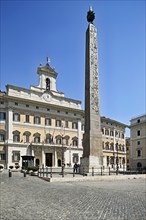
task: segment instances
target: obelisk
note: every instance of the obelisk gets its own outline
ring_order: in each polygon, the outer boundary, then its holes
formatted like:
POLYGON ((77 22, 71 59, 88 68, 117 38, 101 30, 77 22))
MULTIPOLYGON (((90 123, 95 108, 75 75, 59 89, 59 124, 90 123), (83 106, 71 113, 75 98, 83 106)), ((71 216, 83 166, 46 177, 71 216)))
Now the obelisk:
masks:
POLYGON ((95 20, 95 15, 91 7, 90 8, 87 14, 87 20, 89 23, 86 33, 86 50, 85 71, 85 132, 83 138, 83 157, 81 166, 83 166, 86 173, 90 173, 92 169, 92 167, 96 168, 100 168, 102 165, 102 154, 103 156, 102 147, 102 142, 101 123, 100 110, 99 91, 99 87, 98 66, 98 59, 97 38, 97 31, 95 26, 93 23, 94 18, 95 20))

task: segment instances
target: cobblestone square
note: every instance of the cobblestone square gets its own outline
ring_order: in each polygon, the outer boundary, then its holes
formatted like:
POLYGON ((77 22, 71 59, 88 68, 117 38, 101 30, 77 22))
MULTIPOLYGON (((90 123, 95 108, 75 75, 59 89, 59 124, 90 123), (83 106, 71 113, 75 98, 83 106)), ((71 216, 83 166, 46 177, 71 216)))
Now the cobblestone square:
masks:
POLYGON ((17 172, 13 173, 11 178, 8 177, 8 172, 5 171, 0 174, 0 196, 1 220, 77 220, 146 220, 146 179, 135 178, 123 180, 115 180, 72 182, 49 182, 42 180, 37 177, 30 176, 24 177, 22 173, 17 172))

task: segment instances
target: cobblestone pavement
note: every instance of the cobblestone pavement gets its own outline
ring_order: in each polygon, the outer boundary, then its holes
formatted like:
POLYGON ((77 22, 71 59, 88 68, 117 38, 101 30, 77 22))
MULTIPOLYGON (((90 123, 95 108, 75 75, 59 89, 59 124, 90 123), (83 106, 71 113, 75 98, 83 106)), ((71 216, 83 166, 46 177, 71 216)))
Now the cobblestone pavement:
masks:
POLYGON ((0 199, 1 211, 0 220, 146 220, 146 179, 129 179, 121 181, 121 180, 92 181, 78 182, 70 182, 50 183, 40 179, 37 177, 30 176, 24 177, 22 173, 14 172, 11 178, 8 177, 8 172, 5 171, 0 174, 0 199))

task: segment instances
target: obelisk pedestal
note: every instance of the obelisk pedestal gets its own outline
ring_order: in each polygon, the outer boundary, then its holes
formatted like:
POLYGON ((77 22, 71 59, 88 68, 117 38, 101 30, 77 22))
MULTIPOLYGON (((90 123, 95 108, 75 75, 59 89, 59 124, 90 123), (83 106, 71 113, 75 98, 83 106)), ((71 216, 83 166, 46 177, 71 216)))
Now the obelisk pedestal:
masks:
POLYGON ((99 93, 98 66, 98 61, 97 38, 97 33, 95 25, 94 26, 93 21, 95 17, 94 13, 90 7, 90 9, 87 15, 87 19, 89 23, 86 33, 86 49, 85 72, 85 132, 83 138, 83 157, 81 161, 81 172, 89 173, 92 171, 92 167, 97 168, 101 168, 102 164, 103 153, 102 150, 102 142, 101 125, 100 108, 99 93))

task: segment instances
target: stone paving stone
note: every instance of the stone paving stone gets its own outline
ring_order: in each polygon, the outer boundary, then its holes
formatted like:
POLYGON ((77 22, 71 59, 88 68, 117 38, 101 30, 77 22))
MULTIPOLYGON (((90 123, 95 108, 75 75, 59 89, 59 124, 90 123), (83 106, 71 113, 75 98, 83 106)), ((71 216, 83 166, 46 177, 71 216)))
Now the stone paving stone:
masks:
POLYGON ((47 182, 35 177, 30 176, 24 177, 22 173, 13 173, 11 178, 8 177, 8 172, 5 171, 0 174, 0 200, 1 216, 0 220, 146 220, 146 179, 129 179, 121 181, 117 180, 96 181, 74 182, 47 182))

